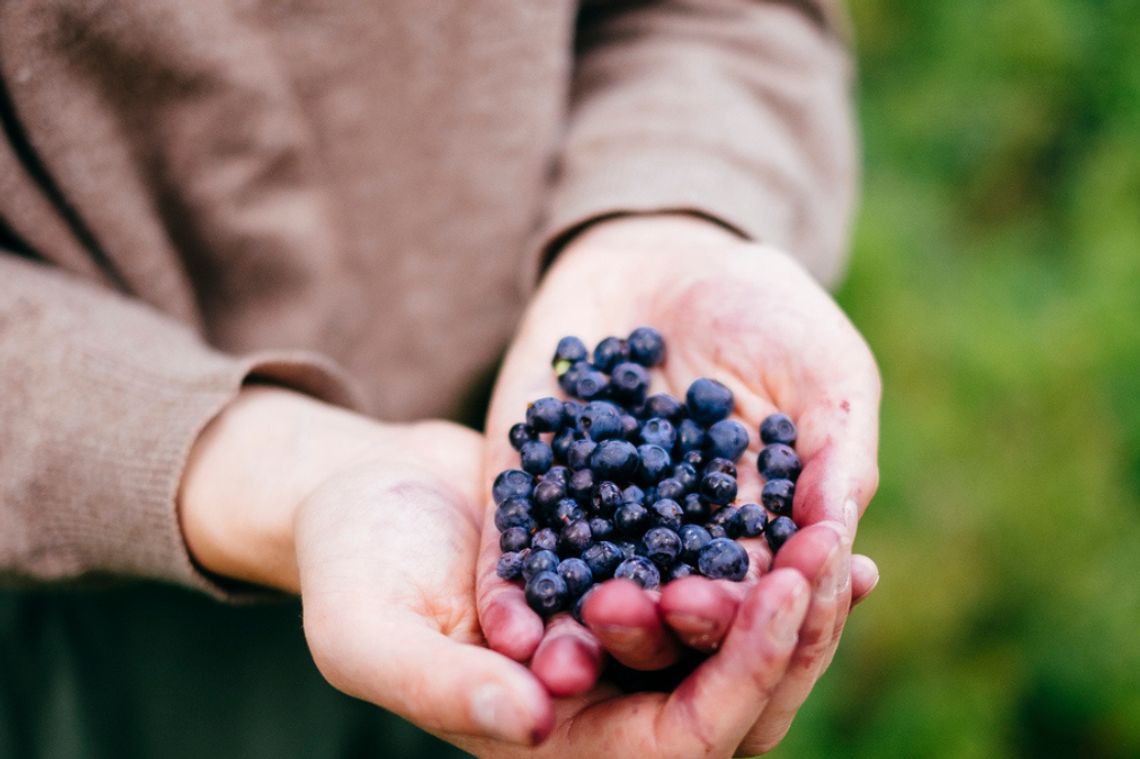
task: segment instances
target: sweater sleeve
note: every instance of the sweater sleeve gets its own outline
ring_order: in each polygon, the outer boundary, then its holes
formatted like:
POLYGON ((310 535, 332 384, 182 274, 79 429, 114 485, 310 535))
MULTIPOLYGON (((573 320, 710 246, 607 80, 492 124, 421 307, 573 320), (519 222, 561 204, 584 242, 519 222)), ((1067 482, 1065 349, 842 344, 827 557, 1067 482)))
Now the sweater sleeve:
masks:
POLYGON ((296 352, 274 352, 232 357, 209 349, 189 328, 128 299, 63 271, 0 252, 0 459, 0 579, 8 584, 73 579, 102 575, 132 575, 176 582, 224 596, 225 590, 195 568, 183 540, 176 511, 176 496, 188 452, 201 430, 249 379, 279 383, 341 405, 351 405, 350 391, 336 368, 320 357, 296 352))
POLYGON ((855 187, 856 153, 850 91, 851 70, 841 9, 833 3, 804 0, 627 0, 584 4, 579 16, 569 121, 538 246, 545 254, 591 221, 621 214, 678 211, 706 216, 750 239, 776 245, 795 255, 821 282, 834 283, 842 268, 855 187))

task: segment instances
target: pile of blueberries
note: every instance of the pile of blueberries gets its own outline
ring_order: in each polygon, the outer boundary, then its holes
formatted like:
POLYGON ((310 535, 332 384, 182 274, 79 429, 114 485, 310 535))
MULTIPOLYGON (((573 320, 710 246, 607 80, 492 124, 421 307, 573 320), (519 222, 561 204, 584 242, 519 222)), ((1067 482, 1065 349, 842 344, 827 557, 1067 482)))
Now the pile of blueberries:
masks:
POLYGON ((596 584, 613 577, 630 579, 647 589, 693 574, 739 582, 748 572, 749 556, 735 538, 764 536, 774 553, 797 530, 791 515, 795 484, 802 465, 795 451, 796 427, 786 415, 776 413, 762 421, 759 432, 763 444, 756 466, 765 479, 760 504, 737 505, 737 461, 749 445, 749 431, 739 422, 728 418, 735 404, 731 390, 716 380, 700 377, 689 386, 684 402, 666 394, 648 395, 651 367, 663 364, 667 351, 661 334, 650 327, 639 327, 625 339, 607 337, 596 346, 592 358, 578 337, 562 338, 552 360, 560 387, 573 399, 542 398, 529 405, 525 421, 510 428, 510 443, 520 453, 520 468, 502 471, 494 481, 495 523, 501 533, 498 575, 509 580, 523 578, 528 605, 545 617, 570 608, 578 618, 587 592, 596 584))

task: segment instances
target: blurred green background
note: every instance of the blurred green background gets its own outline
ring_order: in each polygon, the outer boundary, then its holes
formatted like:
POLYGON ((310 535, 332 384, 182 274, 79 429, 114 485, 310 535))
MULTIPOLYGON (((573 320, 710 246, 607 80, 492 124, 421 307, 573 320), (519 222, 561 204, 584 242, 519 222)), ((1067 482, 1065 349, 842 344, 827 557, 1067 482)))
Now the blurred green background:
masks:
POLYGON ((862 525, 857 548, 877 558, 884 578, 872 598, 853 617, 837 659, 775 757, 851 757, 1140 756, 1140 3, 1102 0, 958 0, 952 3, 860 0, 851 4, 858 38, 865 179, 852 268, 839 297, 878 355, 884 379, 880 492, 862 525))

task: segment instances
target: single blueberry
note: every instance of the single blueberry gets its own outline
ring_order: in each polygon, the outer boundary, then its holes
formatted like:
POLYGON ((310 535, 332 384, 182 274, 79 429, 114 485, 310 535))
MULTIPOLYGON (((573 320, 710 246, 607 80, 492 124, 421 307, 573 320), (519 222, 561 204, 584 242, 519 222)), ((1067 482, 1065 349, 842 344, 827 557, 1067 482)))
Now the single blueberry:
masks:
POLYGON ((770 548, 775 554, 790 537, 796 533, 798 528, 790 518, 785 516, 778 516, 769 523, 765 531, 765 535, 770 548))
POLYGON ((694 449, 685 452, 682 456, 681 459, 683 463, 687 463, 699 470, 705 465, 705 456, 703 451, 694 449))
POLYGON ((671 478, 677 481, 682 487, 685 493, 691 493, 699 486, 700 477, 696 468, 692 464, 683 461, 674 467, 671 478))
POLYGON ((567 487, 567 493, 584 506, 588 505, 591 499, 594 486, 593 472, 588 469, 581 469, 574 472, 571 477, 567 487))
POLYGON ((645 398, 650 382, 649 374, 644 367, 636 363, 628 362, 622 362, 613 367, 610 378, 610 390, 613 396, 627 404, 640 404, 645 398))
POLYGON ((790 517, 792 514, 795 489, 795 483, 788 479, 772 479, 765 483, 762 490, 761 499, 764 506, 770 511, 780 516, 790 517))
POLYGON ((706 521, 710 515, 710 507, 707 501, 701 497, 698 493, 690 493, 685 496, 682 506, 685 521, 695 523, 700 523, 706 521))
POLYGON ((670 528, 675 531, 681 527, 684 513, 681 506, 675 500, 660 498, 650 507, 650 520, 653 525, 670 528))
POLYGON ((499 543, 501 551, 505 552, 517 552, 529 547, 531 538, 529 531, 520 526, 509 527, 501 533, 499 543))
POLYGON ((560 526, 569 524, 586 518, 586 514, 577 501, 571 498, 564 498, 557 503, 551 514, 550 523, 556 529, 560 526))
POLYGON ((665 419, 655 417, 647 420, 640 426, 640 438, 643 443, 660 446, 667 451, 672 451, 677 441, 677 432, 672 423, 665 419))
POLYGON ((737 420, 725 419, 715 423, 708 428, 707 437, 707 450, 710 455, 717 458, 722 458, 736 462, 747 448, 749 443, 749 436, 747 428, 737 420))
POLYGON ((704 469, 704 473, 718 472, 726 474, 734 478, 738 476, 738 472, 734 463, 730 460, 725 458, 715 457, 708 460, 705 464, 704 469))
POLYGON ((621 414, 616 406, 604 401, 593 401, 588 403, 579 416, 578 426, 579 431, 596 441, 619 438, 623 436, 624 430, 621 414))
POLYGON ((681 550, 681 539, 675 531, 667 527, 653 527, 646 532, 642 540, 647 556, 652 562, 660 567, 667 567, 676 560, 681 550))
POLYGON ((592 545, 583 552, 582 558, 590 569, 595 580, 600 581, 607 579, 612 576, 618 565, 623 561, 625 557, 621 549, 614 543, 603 540, 592 545))
POLYGON ((590 457, 590 467, 594 472, 596 477, 611 480, 627 480, 637 473, 640 461, 638 450, 633 444, 623 440, 607 440, 600 443, 590 457))
POLYGON ((556 373, 560 375, 576 362, 586 360, 588 356, 588 350, 584 342, 576 336, 566 336, 559 341, 552 359, 552 365, 556 373))
POLYGON ((690 385, 686 394, 686 406, 691 417, 695 420, 705 425, 710 425, 726 417, 731 413, 734 403, 734 398, 731 390, 718 381, 707 378, 699 378, 690 385))
POLYGON ((603 372, 592 370, 580 374, 575 385, 574 395, 585 401, 591 401, 604 398, 607 394, 611 385, 608 378, 603 372))
POLYGON ((576 598, 583 594, 593 583, 593 578, 591 570, 585 562, 578 558, 569 558, 562 561, 558 566, 557 573, 565 581, 571 598, 576 598))
POLYGON ((698 559, 698 567, 701 574, 712 579, 723 579, 738 581, 744 578, 748 570, 749 562, 748 554, 740 544, 728 538, 714 538, 700 551, 698 559))
POLYGON ((593 363, 599 370, 609 373, 615 365, 628 359, 629 351, 626 341, 612 336, 604 339, 594 348, 593 363))
POLYGON ((695 575, 697 573, 695 568, 691 564, 683 562, 678 562, 669 569, 667 576, 668 581, 676 580, 695 575))
POLYGON ((720 538, 727 538, 727 531, 723 525, 710 522, 705 525, 705 528, 713 539, 720 538))
POLYGON ((588 520, 592 538, 594 541, 605 540, 613 536, 614 532, 614 527, 611 520, 600 517, 594 517, 588 520))
POLYGON ((518 552, 506 552, 501 555, 497 563, 496 570, 499 577, 508 580, 512 580, 520 577, 522 572, 523 559, 518 552))
POLYGON ((673 466, 670 456, 664 448, 656 445, 643 445, 637 448, 637 452, 639 459, 638 474, 641 482, 650 485, 656 484, 670 472, 673 466))
POLYGON ((563 402, 555 398, 545 397, 535 401, 528 406, 526 417, 526 424, 538 432, 555 432, 561 427, 563 419, 563 402))
POLYGON ((587 361, 580 361, 575 363, 568 369, 558 376, 558 382, 561 389, 568 395, 574 395, 577 390, 577 380, 584 374, 594 369, 587 361))
POLYGON ((627 338, 627 343, 631 360, 645 367, 657 366, 664 362, 666 353, 664 339, 658 331, 650 327, 638 327, 627 338))
POLYGON ((616 544, 621 551, 624 559, 628 559, 637 555, 637 544, 630 541, 624 541, 616 544))
POLYGON ((578 400, 570 399, 563 402, 563 427, 576 427, 578 418, 585 407, 584 403, 578 400))
POLYGON ((554 435, 550 445, 553 454, 554 460, 564 463, 568 461, 568 454, 570 446, 581 436, 574 427, 565 427, 554 435))
POLYGON ((707 437, 705 427, 692 419, 683 419, 677 426, 676 430, 678 447, 681 453, 701 450, 705 445, 707 437))
POLYGON ((761 534, 767 526, 768 520, 767 512, 759 505, 754 503, 748 503, 739 507, 726 526, 729 535, 734 538, 749 537, 755 537, 761 534))
POLYGON ((528 605, 535 611, 544 617, 548 617, 563 609, 569 599, 566 581, 554 571, 543 571, 533 576, 526 582, 525 595, 528 605))
POLYGON ((542 475, 541 481, 556 481, 560 483, 564 486, 568 485, 570 477, 572 473, 567 467, 560 465, 555 465, 542 475))
POLYGON ((645 503, 645 492, 643 489, 636 485, 631 484, 622 491, 622 502, 629 502, 643 504, 645 503))
POLYGON ((623 495, 621 490, 613 481, 602 481, 595 486, 592 495, 592 510, 594 514, 607 518, 611 517, 616 509, 623 501, 623 495))
POLYGON ((534 478, 523 470, 509 469, 500 473, 493 482, 492 490, 493 498, 496 504, 501 504, 509 498, 514 497, 528 498, 532 493, 534 488, 534 478))
POLYGON ((642 504, 628 502, 622 504, 615 510, 613 520, 615 529, 619 532, 627 534, 639 534, 649 520, 649 512, 642 504))
POLYGON ((520 457, 522 469, 533 475, 538 475, 547 471, 554 464, 554 456, 551 446, 539 440, 525 442, 520 452, 520 457))
POLYGON ((521 450, 522 445, 529 441, 537 439, 537 432, 524 423, 519 422, 511 427, 508 434, 508 438, 511 445, 515 450, 521 450))
POLYGON ((589 464, 589 458, 598 444, 593 440, 587 438, 573 441, 570 445, 567 452, 566 459, 568 466, 572 469, 579 470, 586 469, 589 464))
POLYGON ((548 527, 538 530, 531 539, 531 547, 535 550, 557 551, 558 546, 558 533, 552 529, 548 527))
POLYGON ((730 505, 724 505, 717 509, 710 518, 708 524, 716 524, 725 528, 726 532, 730 533, 729 526, 738 511, 737 507, 730 505))
POLYGON ((550 550, 531 550, 523 561, 522 573, 525 580, 529 581, 535 576, 546 571, 556 571, 557 567, 560 562, 558 555, 554 552, 550 550))
POLYGON ((621 415, 622 429, 622 433, 621 438, 628 441, 636 443, 638 438, 639 424, 636 418, 630 414, 626 413, 621 415))
POLYGON ((628 579, 638 584, 643 588, 649 590, 656 589, 660 584, 660 574, 656 566, 649 559, 639 556, 634 556, 624 560, 617 568, 614 574, 616 578, 628 579))
POLYGON ((701 481, 700 488, 701 494, 712 504, 730 504, 737 496, 737 482, 735 478, 725 473, 715 471, 705 474, 701 481))
POLYGON ((696 524, 684 524, 678 533, 681 541, 681 557, 685 562, 696 563, 700 550, 711 541, 712 537, 704 527, 696 524))
POLYGON ((562 529, 559 546, 563 554, 579 554, 591 545, 592 535, 588 522, 583 519, 579 519, 568 524, 562 529))
POLYGON ((680 481, 672 477, 668 477, 661 480, 657 485, 657 499, 667 499, 679 502, 685 497, 686 490, 680 481))
POLYGON ((662 418, 675 425, 680 424, 685 412, 685 408, 679 400, 668 394, 661 393, 647 397, 641 414, 647 418, 657 417, 662 418))
POLYGON ((551 511, 559 501, 567 497, 567 487, 565 483, 556 478, 550 479, 545 478, 534 488, 533 497, 534 503, 540 513, 545 513, 551 511))
POLYGON ((802 465, 798 456, 792 448, 786 445, 778 443, 774 443, 766 446, 761 450, 757 460, 757 469, 767 480, 782 479, 787 479, 794 482, 798 477, 802 469, 802 465))
POLYGON ((494 519, 496 528, 502 532, 512 527, 521 527, 529 532, 534 529, 536 525, 531 510, 530 503, 525 498, 513 497, 505 501, 496 508, 494 519))
POLYGON ((797 430, 795 425, 789 417, 781 413, 775 413, 765 418, 761 423, 759 429, 761 441, 765 444, 778 443, 794 447, 797 437, 797 430))
POLYGON ((580 624, 585 625, 586 623, 583 617, 583 609, 587 598, 593 593, 597 586, 592 585, 576 600, 572 608, 572 617, 580 624))

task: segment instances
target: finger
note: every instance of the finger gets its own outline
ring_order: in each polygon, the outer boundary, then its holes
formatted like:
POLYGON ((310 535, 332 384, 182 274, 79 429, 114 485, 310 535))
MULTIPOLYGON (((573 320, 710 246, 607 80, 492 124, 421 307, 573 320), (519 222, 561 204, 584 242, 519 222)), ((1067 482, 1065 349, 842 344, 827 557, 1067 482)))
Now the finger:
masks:
POLYGON ((525 661, 531 658, 543 638, 544 630, 543 620, 527 605, 523 589, 516 584, 505 580, 498 576, 496 569, 499 553, 498 532, 493 523, 493 514, 490 514, 482 532, 480 552, 476 562, 476 602, 480 625, 490 648, 517 661, 525 661))
POLYGON ((594 635, 579 624, 569 614, 559 614, 552 619, 531 663, 531 671, 546 687, 551 694, 557 697, 565 697, 582 694, 590 690, 596 684, 603 662, 602 649, 594 635))
POLYGON ((663 619, 675 636, 686 646, 705 652, 716 650, 731 627, 739 604, 747 589, 738 584, 732 589, 714 581, 699 577, 688 577, 669 583, 662 591, 659 607, 663 619))
POLYGON ((880 577, 878 567, 871 558, 861 554, 857 554, 852 557, 851 571, 852 575, 852 606, 857 605, 868 597, 878 584, 880 577))
POLYGON ((680 649, 677 639, 665 628, 654 599, 634 582, 619 579, 605 582, 590 594, 583 606, 582 615, 591 632, 595 635, 605 650, 622 664, 633 669, 644 670, 660 669, 678 661, 680 649))
POLYGON ((546 738, 553 726, 553 704, 539 681, 523 666, 482 647, 455 642, 413 618, 389 614, 382 619, 356 619, 353 624, 344 624, 343 610, 331 609, 329 604, 310 604, 305 607, 304 626, 318 669, 332 685, 350 695, 375 703, 404 717, 431 731, 485 736, 517 744, 535 744, 546 738))

